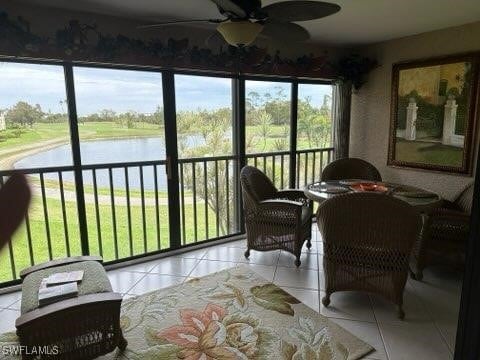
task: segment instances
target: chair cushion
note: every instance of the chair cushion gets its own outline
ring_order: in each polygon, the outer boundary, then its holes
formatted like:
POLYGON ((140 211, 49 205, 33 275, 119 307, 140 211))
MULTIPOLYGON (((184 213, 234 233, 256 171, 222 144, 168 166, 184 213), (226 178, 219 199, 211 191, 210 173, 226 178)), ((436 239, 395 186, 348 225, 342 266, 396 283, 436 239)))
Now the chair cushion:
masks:
POLYGON ((301 218, 302 224, 304 224, 309 221, 312 217, 313 213, 311 208, 307 206, 302 206, 301 218))
POLYGON ((276 194, 278 191, 272 182, 263 172, 256 168, 251 166, 245 166, 241 172, 241 178, 242 186, 257 202, 269 199, 274 199, 276 194))
POLYGON ((107 292, 112 292, 112 288, 108 277, 104 268, 99 262, 93 261, 86 261, 77 263, 40 270, 28 275, 24 280, 22 286, 22 290, 21 313, 24 314, 38 308, 39 307, 38 296, 38 291, 42 279, 54 273, 75 271, 78 270, 83 270, 84 272, 83 280, 78 283, 79 296, 84 295, 107 292))

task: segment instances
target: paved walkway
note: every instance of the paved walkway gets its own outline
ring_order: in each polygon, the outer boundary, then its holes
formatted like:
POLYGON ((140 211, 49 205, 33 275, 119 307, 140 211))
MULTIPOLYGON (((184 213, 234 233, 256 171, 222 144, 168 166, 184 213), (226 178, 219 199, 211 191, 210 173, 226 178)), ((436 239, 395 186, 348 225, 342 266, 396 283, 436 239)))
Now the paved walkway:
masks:
MULTIPOLYGON (((59 200, 61 199, 61 194, 59 189, 57 189, 46 187, 45 192, 46 197, 59 200)), ((100 205, 111 205, 111 199, 110 195, 98 194, 98 201, 100 205)), ((76 192, 71 190, 64 190, 65 201, 76 201, 76 192)), ((115 205, 126 206, 127 204, 127 197, 123 195, 115 195, 115 205)), ((141 197, 135 196, 136 197, 130 196, 130 206, 141 206, 142 204, 141 197)), ((89 204, 95 204, 94 193, 85 193, 85 202, 89 204)), ((152 196, 145 196, 145 206, 155 206, 155 198, 152 196)), ((41 196, 41 186, 33 184, 32 189, 34 195, 41 196)), ((158 200, 159 205, 168 205, 168 199, 160 196, 158 200)), ((189 196, 185 198, 185 205, 193 204, 193 197, 189 196)), ((197 204, 203 204, 203 200, 197 196, 197 204)))

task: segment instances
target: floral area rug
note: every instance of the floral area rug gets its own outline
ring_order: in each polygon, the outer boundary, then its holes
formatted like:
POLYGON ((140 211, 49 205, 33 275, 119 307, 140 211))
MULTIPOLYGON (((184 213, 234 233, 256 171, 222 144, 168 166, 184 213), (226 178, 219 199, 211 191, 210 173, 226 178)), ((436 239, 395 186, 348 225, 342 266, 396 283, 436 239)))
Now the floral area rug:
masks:
MULTIPOLYGON (((223 360, 231 359, 326 360, 334 359, 343 360, 359 359, 374 349, 353 335, 303 304, 298 300, 273 284, 268 282, 244 266, 239 266, 174 286, 123 301, 121 321, 124 334, 129 343, 126 351, 121 354, 118 350, 100 359, 109 360, 130 359, 134 360, 173 359, 200 360, 214 359, 223 360)), ((13 334, 3 334, 3 345, 9 336, 11 342, 13 334)))

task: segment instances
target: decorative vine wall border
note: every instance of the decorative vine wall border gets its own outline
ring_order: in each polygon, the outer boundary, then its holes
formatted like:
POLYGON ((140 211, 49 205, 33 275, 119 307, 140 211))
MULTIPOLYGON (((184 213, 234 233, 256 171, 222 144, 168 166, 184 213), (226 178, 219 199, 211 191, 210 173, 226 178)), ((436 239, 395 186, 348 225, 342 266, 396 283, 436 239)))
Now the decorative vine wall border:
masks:
POLYGON ((12 18, 5 12, 0 12, 0 54, 7 56, 25 57, 128 65, 153 66, 176 69, 186 69, 216 71, 229 73, 258 74, 299 77, 326 78, 333 78, 335 72, 328 59, 328 55, 316 57, 311 54, 303 56, 293 60, 282 57, 278 51, 273 55, 269 54, 266 49, 254 46, 239 49, 231 46, 226 46, 216 51, 191 45, 188 39, 177 40, 170 38, 165 41, 155 39, 146 41, 129 37, 121 34, 115 35, 105 34, 99 31, 96 25, 83 24, 77 20, 71 20, 64 27, 57 30, 52 38, 40 36, 31 32, 29 22, 22 17, 12 18))

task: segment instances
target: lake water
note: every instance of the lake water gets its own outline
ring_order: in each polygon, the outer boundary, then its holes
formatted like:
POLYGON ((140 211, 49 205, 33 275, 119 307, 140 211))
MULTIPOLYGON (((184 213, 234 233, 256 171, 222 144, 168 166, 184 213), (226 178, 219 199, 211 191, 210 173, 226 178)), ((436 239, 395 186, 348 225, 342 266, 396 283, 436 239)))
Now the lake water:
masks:
MULTIPOLYGON (((81 148, 82 164, 92 164, 115 163, 120 162, 124 163, 142 161, 165 160, 165 139, 161 137, 153 137, 149 138, 138 138, 88 141, 81 141, 81 148)), ((36 168, 56 166, 67 166, 72 165, 71 146, 63 145, 22 158, 14 164, 14 168, 36 168)), ((145 190, 151 190, 155 189, 154 178, 154 171, 152 165, 143 168, 145 190)), ((112 175, 113 184, 115 188, 125 188, 125 173, 123 168, 113 170, 112 175)), ((139 168, 128 168, 129 176, 129 185, 131 189, 140 189, 140 177, 139 168)), ((167 190, 167 181, 165 171, 165 166, 157 166, 159 190, 167 190)), ((109 175, 107 170, 97 170, 97 186, 104 187, 109 187, 109 175)), ((187 147, 195 147, 203 144, 203 137, 193 135, 186 138, 187 147)), ((92 171, 84 171, 83 178, 84 184, 93 185, 92 171)), ((73 172, 62 172, 64 181, 74 181, 73 172)), ((46 179, 58 180, 58 174, 45 174, 46 179)))

